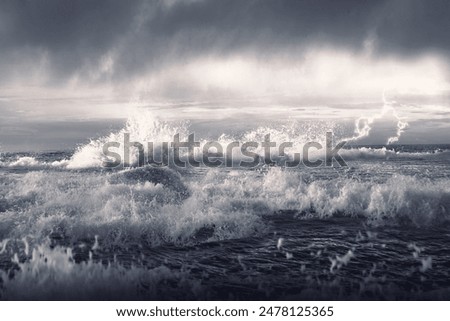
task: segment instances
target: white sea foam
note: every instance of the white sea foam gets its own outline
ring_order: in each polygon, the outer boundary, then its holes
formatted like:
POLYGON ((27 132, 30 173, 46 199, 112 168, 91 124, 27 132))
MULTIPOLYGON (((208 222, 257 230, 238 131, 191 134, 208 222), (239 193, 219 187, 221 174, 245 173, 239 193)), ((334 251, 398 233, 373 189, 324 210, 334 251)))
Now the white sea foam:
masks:
POLYGON ((263 216, 272 215, 284 210, 290 210, 299 214, 299 219, 331 217, 337 215, 365 217, 371 224, 400 224, 405 223, 426 226, 448 221, 450 217, 450 184, 447 178, 430 180, 416 177, 396 175, 383 182, 361 181, 350 178, 318 179, 309 182, 302 173, 273 168, 263 173, 255 171, 240 171, 238 175, 218 169, 207 170, 203 177, 192 179, 181 176, 172 170, 150 168, 146 171, 140 168, 111 173, 56 171, 37 171, 9 178, 8 184, 0 185, 3 201, 3 212, 0 217, 0 234, 2 238, 12 237, 19 238, 29 235, 38 238, 54 233, 75 239, 98 237, 108 244, 131 240, 144 239, 155 245, 167 242, 182 243, 199 240, 198 232, 205 228, 210 231, 205 240, 217 240, 243 237, 264 231, 263 216))
MULTIPOLYGON (((248 236, 263 230, 262 216, 285 210, 295 211, 301 218, 324 218, 338 215, 366 217, 369 222, 376 224, 407 222, 421 226, 438 224, 449 219, 450 203, 450 183, 448 177, 431 180, 417 177, 397 175, 380 182, 374 178, 366 181, 344 177, 306 179, 302 171, 289 171, 275 166, 266 172, 237 170, 207 169, 199 172, 195 178, 184 177, 169 169, 144 168, 109 172, 95 171, 77 171, 81 168, 101 167, 104 160, 102 149, 103 144, 110 141, 122 142, 125 133, 130 133, 130 140, 141 142, 170 142, 176 133, 186 136, 190 130, 186 123, 172 124, 159 120, 151 115, 141 113, 130 118, 123 129, 79 148, 71 158, 60 161, 40 162, 29 156, 10 160, 2 159, 2 166, 33 168, 40 167, 41 170, 7 177, 0 187, 0 223, 0 237, 46 236, 51 233, 59 233, 69 238, 98 237, 109 242, 120 242, 130 239, 144 239, 153 244, 168 242, 184 242, 201 238, 198 234, 205 227, 210 233, 202 234, 208 241, 248 236)), ((290 141, 297 142, 292 151, 301 150, 302 145, 311 140, 322 140, 316 134, 330 128, 333 124, 322 124, 319 128, 311 127, 298 128, 289 126, 279 128, 261 127, 236 137, 221 135, 218 142, 226 144, 237 139, 244 141, 264 141, 264 134, 271 133, 273 141, 290 141)), ((437 155, 448 155, 448 151, 428 152, 396 152, 383 148, 362 148, 342 150, 343 159, 384 159, 398 157, 433 157, 437 155)), ((135 153, 131 162, 137 161, 135 153)))

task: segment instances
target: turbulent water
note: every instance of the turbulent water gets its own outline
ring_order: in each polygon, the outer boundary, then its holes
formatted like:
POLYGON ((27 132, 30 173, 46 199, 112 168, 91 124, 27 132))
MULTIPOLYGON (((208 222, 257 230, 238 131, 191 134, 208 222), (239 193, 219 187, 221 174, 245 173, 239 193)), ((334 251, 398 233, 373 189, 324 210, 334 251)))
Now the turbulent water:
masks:
MULTIPOLYGON (((342 151, 347 167, 290 168, 261 166, 251 169, 227 168, 159 168, 151 167, 107 169, 101 167, 100 145, 107 140, 119 140, 124 131, 142 133, 138 128, 126 128, 71 152, 0 154, 0 298, 4 300, 27 299, 272 299, 450 299, 450 223, 450 146, 396 146, 355 147, 342 151)), ((153 124, 152 129, 133 139, 167 141, 179 129, 162 124, 153 124)), ((257 139, 268 130, 281 139, 302 140, 285 129, 277 130, 264 128, 244 134, 244 138, 257 139)), ((231 141, 231 137, 220 136, 223 141, 231 141)))

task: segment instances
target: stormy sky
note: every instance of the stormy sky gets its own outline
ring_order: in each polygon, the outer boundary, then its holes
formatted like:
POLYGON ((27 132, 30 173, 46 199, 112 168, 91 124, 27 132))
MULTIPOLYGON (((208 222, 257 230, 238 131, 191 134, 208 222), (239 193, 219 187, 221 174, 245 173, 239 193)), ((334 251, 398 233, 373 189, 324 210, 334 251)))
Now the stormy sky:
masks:
POLYGON ((30 148, 40 142, 38 149, 71 148, 76 142, 100 134, 124 118, 136 107, 151 109, 164 118, 220 119, 238 117, 244 113, 255 117, 309 119, 333 119, 353 124, 358 117, 376 118, 374 125, 381 124, 373 133, 389 131, 390 116, 382 114, 383 96, 395 109, 396 115, 410 124, 398 143, 448 143, 450 104, 450 3, 444 0, 420 1, 416 0, 356 1, 247 0, 208 1, 204 0, 130 1, 0 0, 0 149, 17 150, 30 148))

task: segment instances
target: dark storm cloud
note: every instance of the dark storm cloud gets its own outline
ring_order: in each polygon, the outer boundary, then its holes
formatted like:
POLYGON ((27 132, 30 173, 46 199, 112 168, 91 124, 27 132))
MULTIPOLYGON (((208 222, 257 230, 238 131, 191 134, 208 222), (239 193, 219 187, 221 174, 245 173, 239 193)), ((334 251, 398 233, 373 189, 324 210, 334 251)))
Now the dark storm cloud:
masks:
POLYGON ((447 39, 450 28, 450 2, 442 0, 430 1, 405 0, 375 1, 356 0, 352 1, 282 1, 119 1, 89 0, 77 1, 47 0, 43 1, 2 1, 0 5, 0 70, 3 74, 3 81, 9 75, 17 74, 22 66, 27 66, 42 57, 49 77, 48 81, 55 83, 66 79, 75 73, 86 76, 96 68, 103 57, 110 55, 114 62, 114 71, 101 76, 123 81, 128 77, 160 68, 175 61, 179 63, 194 57, 213 55, 224 56, 237 53, 252 53, 262 58, 266 55, 295 52, 312 45, 330 45, 356 51, 362 51, 365 40, 372 37, 376 45, 375 54, 415 55, 431 50, 446 54, 450 47, 450 43, 447 39))
POLYGON ((379 50, 395 51, 407 55, 421 53, 425 51, 440 51, 448 55, 450 48, 450 41, 448 41, 448 36, 450 32, 450 2, 445 0, 433 0, 429 1, 409 0, 400 0, 396 1, 389 1, 384 5, 376 16, 376 32, 379 39, 379 50))
POLYGON ((110 48, 114 47, 119 35, 129 29, 130 23, 138 11, 137 3, 131 6, 124 1, 50 1, 3 1, 0 6, 1 20, 0 25, 1 29, 0 48, 2 55, 14 63, 7 65, 14 69, 20 64, 20 60, 36 59, 37 54, 44 52, 50 61, 50 71, 56 76, 68 76, 78 69, 87 64, 93 63, 110 48))

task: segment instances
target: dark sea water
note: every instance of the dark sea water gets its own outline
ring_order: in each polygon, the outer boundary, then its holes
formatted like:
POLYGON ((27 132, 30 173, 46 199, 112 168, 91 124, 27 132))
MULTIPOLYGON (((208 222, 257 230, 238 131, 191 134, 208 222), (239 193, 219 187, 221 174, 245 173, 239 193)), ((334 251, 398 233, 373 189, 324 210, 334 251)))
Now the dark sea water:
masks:
POLYGON ((203 168, 156 168, 150 167, 107 170, 89 163, 94 161, 87 147, 75 152, 1 154, 0 161, 0 298, 4 300, 23 299, 124 299, 194 300, 199 299, 285 300, 289 299, 366 300, 404 299, 409 300, 450 299, 450 145, 409 145, 390 147, 354 147, 343 152, 348 167, 286 168, 261 166, 255 169, 203 168))

